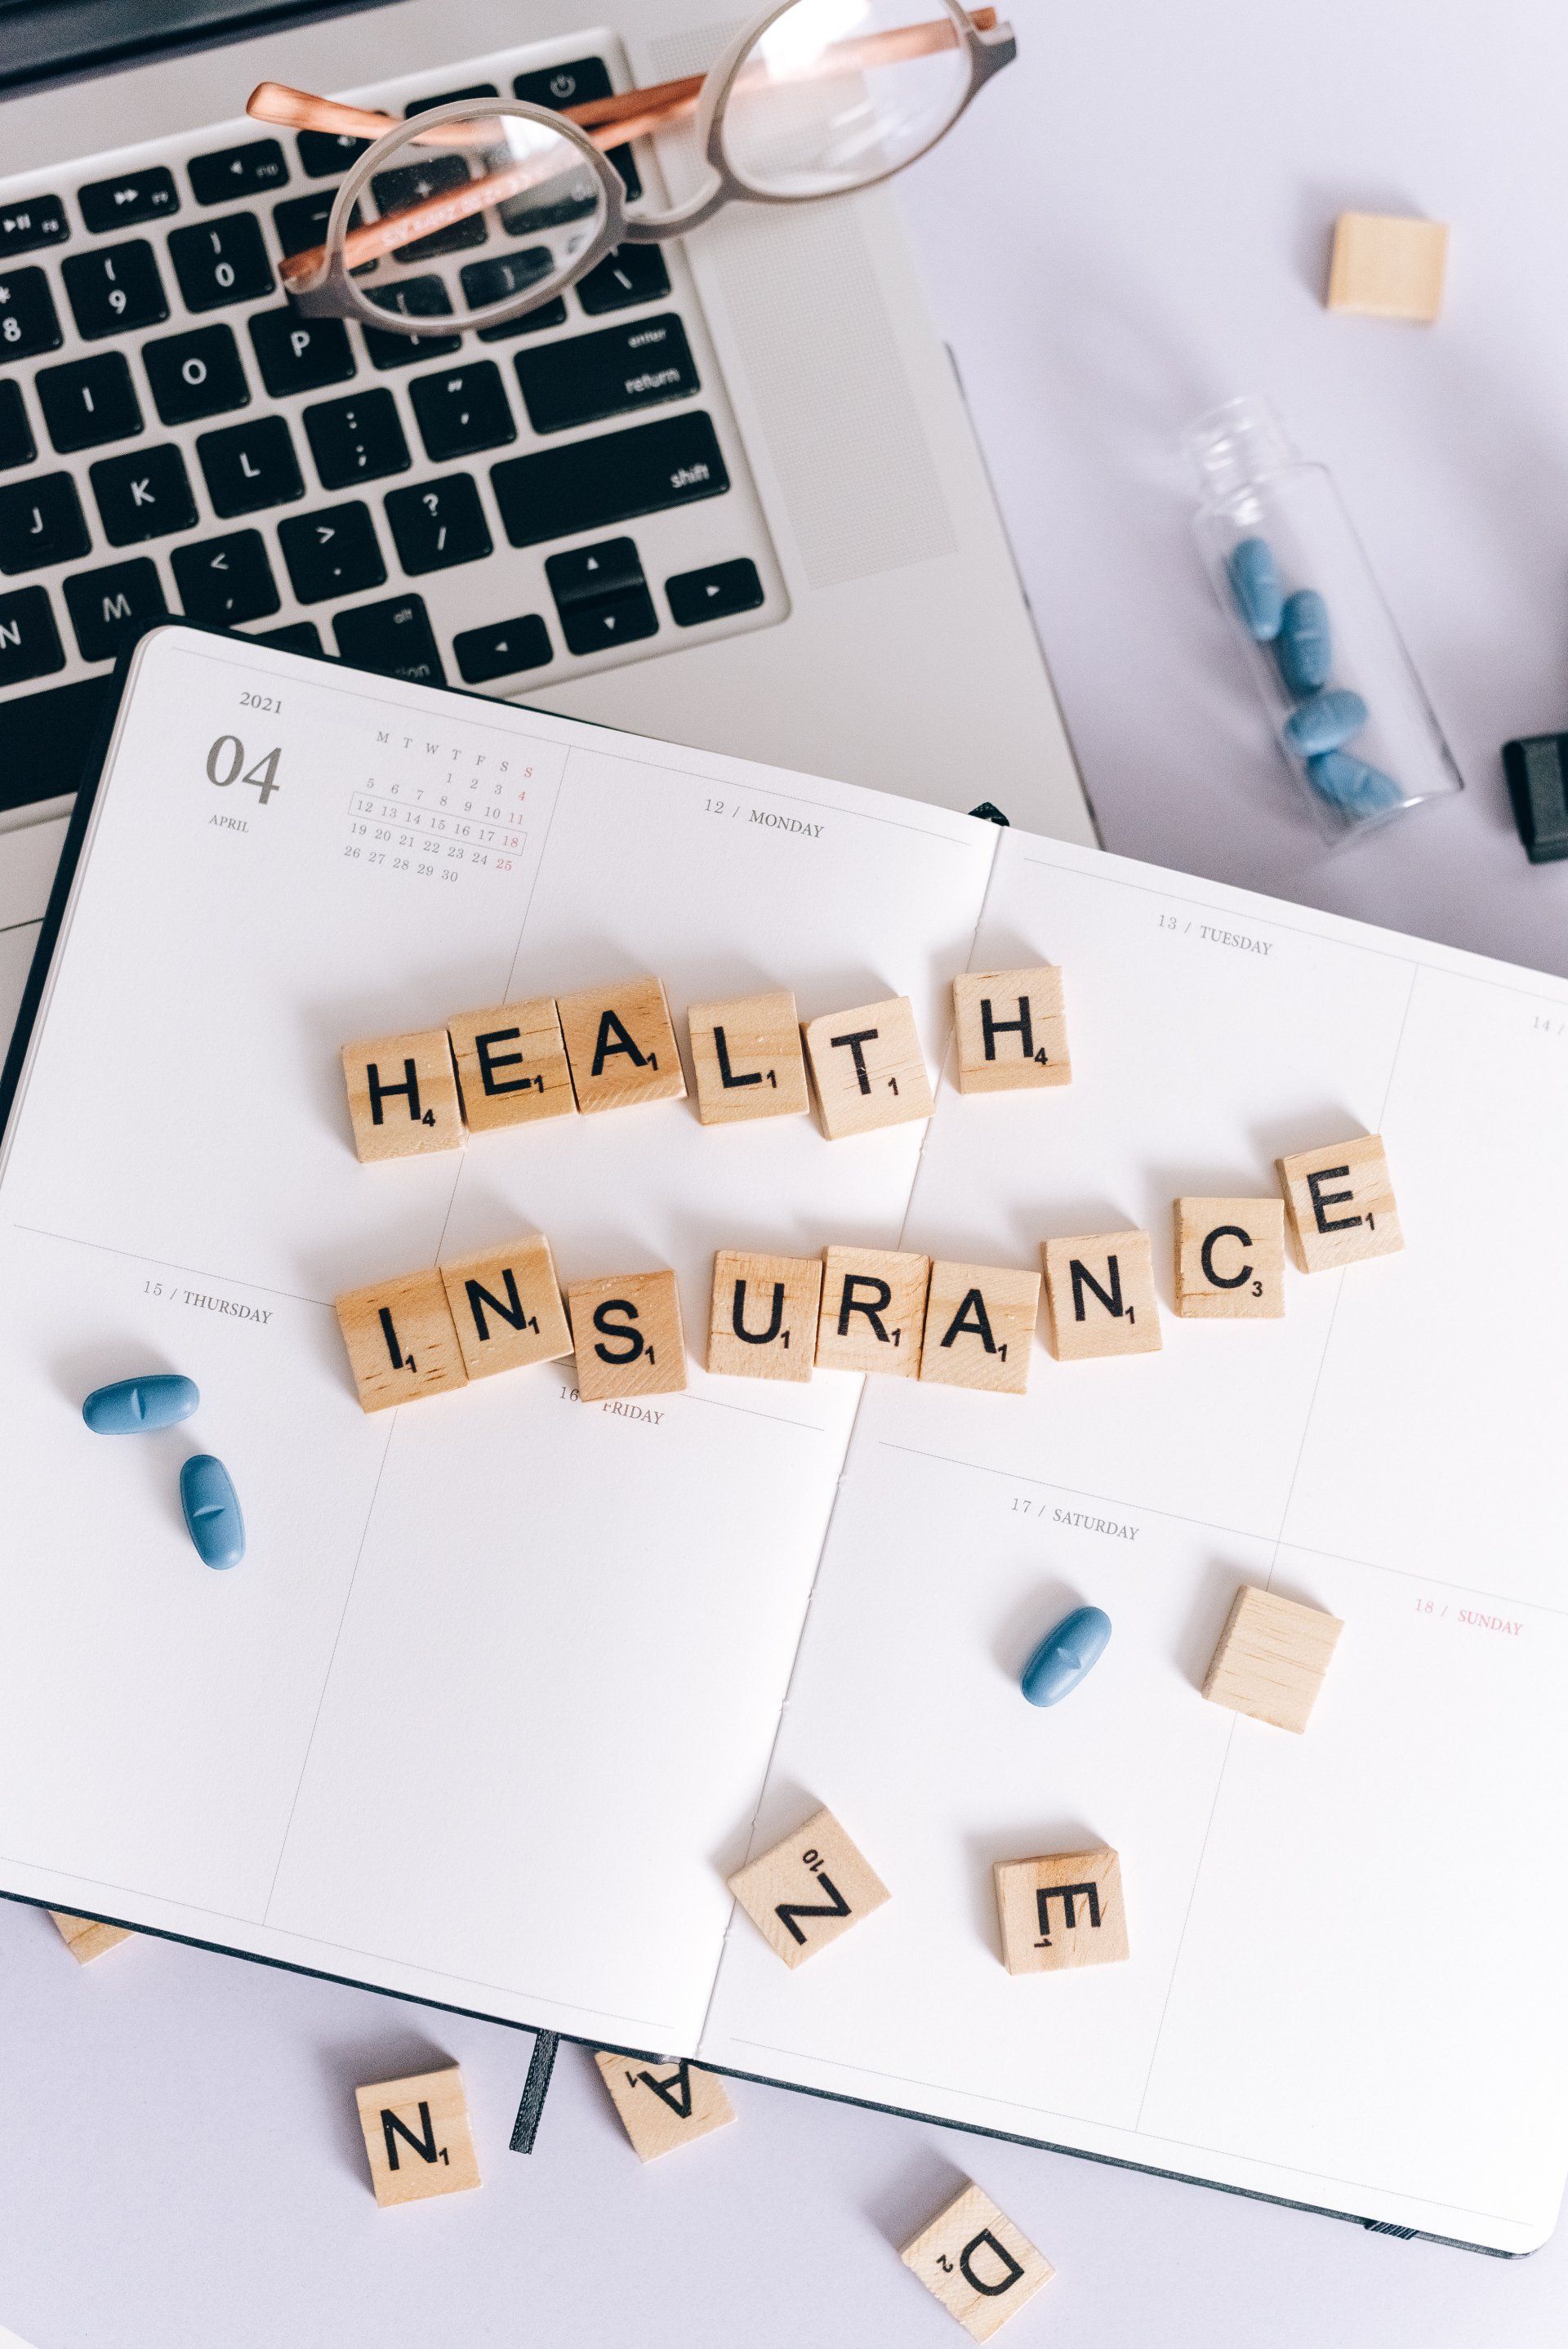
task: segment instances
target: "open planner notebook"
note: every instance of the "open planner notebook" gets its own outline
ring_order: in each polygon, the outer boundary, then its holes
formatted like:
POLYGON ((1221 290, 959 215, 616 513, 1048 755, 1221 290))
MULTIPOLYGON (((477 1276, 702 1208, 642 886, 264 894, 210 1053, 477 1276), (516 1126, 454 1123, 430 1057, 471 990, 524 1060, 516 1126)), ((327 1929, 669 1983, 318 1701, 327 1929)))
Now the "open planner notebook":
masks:
POLYGON ((80 843, 0 1164, 0 1385, 6 1537, 0 1557, 0 1888, 409 1995, 1516 2251, 1550 2232, 1567 2164, 1568 1599, 1561 1462, 1568 1417, 1568 985, 939 810, 169 627, 140 645, 80 843), (1058 1363, 1037 1338, 1025 1398, 821 1371, 806 1385, 709 1376, 633 1413, 576 1401, 569 1361, 363 1416, 330 1301, 336 1292, 540 1228, 563 1280, 673 1267, 699 1357, 716 1247, 812 1256, 831 1241, 1036 1269, 1047 1236, 1151 1231, 1164 1350, 1125 1360, 1058 1363), (934 1081, 949 1045, 954 974, 1050 962, 1065 968, 1071 1085, 963 1097, 943 1078, 933 1120, 829 1143, 811 1116, 704 1129, 686 1101, 476 1134, 460 1153, 363 1166, 351 1147, 338 1047, 486 1005, 657 973, 684 1040, 686 1004, 792 987, 802 1017, 908 994, 934 1081), (1407 1237, 1403 1255, 1288 1282, 1283 1321, 1179 1321, 1170 1310, 1171 1198, 1270 1192, 1276 1154, 1382 1131, 1407 1237), (789 1971, 730 1900, 725 1877, 825 1805, 892 1896, 810 1965, 789 1971), (998 1959, 992 1863, 1104 1844, 1120 1852, 1129 1961, 1015 1980, 998 1959), (1202 1700, 1202 1672, 1239 1582, 1326 1608, 1346 1626, 1308 1733, 1295 1737, 1202 1700), (186 1427, 133 1441, 89 1436, 79 1403, 98 1382, 155 1368, 189 1372, 203 1400, 186 1427), (197 1449, 222 1457, 244 1503, 251 1547, 238 1572, 205 1571, 179 1524, 177 1467, 197 1449), (1067 1704, 1037 1713, 1016 1686, 1033 1641, 1080 1601, 1112 1616, 1108 1656, 1067 1704))

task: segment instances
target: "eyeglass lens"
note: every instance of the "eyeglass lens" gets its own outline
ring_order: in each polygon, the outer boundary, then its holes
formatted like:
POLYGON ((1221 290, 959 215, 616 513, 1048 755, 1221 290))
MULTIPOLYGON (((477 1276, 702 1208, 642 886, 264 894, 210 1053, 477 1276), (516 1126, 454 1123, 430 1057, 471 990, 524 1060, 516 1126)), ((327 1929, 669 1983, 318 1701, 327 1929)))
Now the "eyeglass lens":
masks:
POLYGON ((723 118, 725 158, 739 178, 760 193, 801 198, 841 192, 903 168, 945 129, 963 107, 970 85, 970 62, 954 18, 938 0, 797 0, 761 32, 734 78, 723 118))

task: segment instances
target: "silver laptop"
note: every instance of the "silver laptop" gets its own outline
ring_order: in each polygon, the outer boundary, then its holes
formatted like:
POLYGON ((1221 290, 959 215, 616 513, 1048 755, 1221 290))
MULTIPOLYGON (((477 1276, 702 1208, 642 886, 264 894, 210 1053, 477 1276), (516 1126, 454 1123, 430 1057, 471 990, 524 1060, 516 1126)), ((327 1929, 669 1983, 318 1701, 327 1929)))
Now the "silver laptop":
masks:
MULTIPOLYGON (((1092 823, 950 359, 925 312, 892 196, 881 192, 779 212, 740 205, 676 245, 624 247, 559 301, 488 336, 302 335, 277 282, 280 259, 315 243, 353 143, 246 120, 246 94, 267 78, 398 112, 481 88, 557 106, 705 68, 743 18, 714 22, 707 0, 620 0, 613 23, 582 23, 565 0, 520 9, 486 0, 421 0, 244 30, 260 0, 0 0, 0 1008, 8 1027, 76 783, 127 631, 164 610, 349 661, 1000 815, 1076 842, 1093 840, 1092 823), (614 364, 656 321, 680 365, 645 371, 614 364), (702 465, 670 464, 670 447, 690 441, 702 465)), ((618 150, 628 190, 665 195, 687 160, 676 134, 618 150)), ((953 135, 984 146, 985 98, 953 135)))

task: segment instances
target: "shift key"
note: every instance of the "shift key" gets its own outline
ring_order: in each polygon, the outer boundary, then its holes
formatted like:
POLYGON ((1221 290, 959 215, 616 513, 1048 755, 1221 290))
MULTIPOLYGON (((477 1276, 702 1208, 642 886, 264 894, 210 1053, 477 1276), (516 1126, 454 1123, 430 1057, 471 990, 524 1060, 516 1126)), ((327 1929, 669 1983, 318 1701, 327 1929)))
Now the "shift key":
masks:
POLYGON ((491 480, 510 542, 519 547, 572 535, 720 494, 731 487, 711 420, 705 412, 696 411, 507 460, 491 468, 491 480))
POLYGON ((539 346, 516 356, 515 369, 533 430, 542 435, 696 394, 700 381, 680 318, 673 314, 623 322, 605 329, 539 346))

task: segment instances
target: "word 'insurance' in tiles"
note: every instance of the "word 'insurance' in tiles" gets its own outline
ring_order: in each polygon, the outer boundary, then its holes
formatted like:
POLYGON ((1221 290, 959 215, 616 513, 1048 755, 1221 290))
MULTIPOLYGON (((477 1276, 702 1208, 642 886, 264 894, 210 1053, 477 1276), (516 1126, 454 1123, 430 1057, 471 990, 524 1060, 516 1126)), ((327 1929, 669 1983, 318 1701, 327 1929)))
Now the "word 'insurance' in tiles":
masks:
POLYGON ((1212 1702, 1299 1734, 1305 1728, 1344 1624, 1325 1611, 1252 1586, 1243 1586, 1237 1592, 1202 1686, 1202 1694, 1212 1702))
POLYGON ((481 2184, 459 2067, 454 2065, 427 2074, 358 2088, 356 2101, 377 2200, 383 2208, 473 2189, 481 2184))
POLYGON ((593 2057, 634 2149, 643 2162, 653 2160, 725 2127, 737 2117, 719 2078, 688 2061, 660 2064, 607 2052, 597 2052, 593 2057))
POLYGON ((1056 1971, 1126 1960, 1129 1951, 1118 1854, 1108 1847, 996 1863, 995 1876, 1004 1961, 1011 1975, 1056 1971))
POLYGON ((791 1968, 798 1967, 892 1897, 838 1822, 825 1808, 818 1811, 795 1833, 727 1878, 730 1890, 778 1955, 791 1968))
POLYGON ((1056 2273, 1052 2265, 977 2186, 968 2184, 902 2250, 903 2261, 976 2342, 987 2341, 1056 2273))

